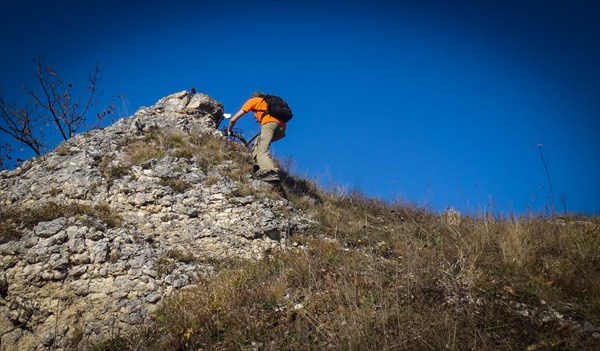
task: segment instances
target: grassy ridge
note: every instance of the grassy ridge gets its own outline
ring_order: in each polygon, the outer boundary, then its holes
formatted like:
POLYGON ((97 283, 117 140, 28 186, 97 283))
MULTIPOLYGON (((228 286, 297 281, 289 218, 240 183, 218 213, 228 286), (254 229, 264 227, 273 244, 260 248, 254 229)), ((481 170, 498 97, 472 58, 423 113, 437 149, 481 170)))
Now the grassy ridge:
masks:
POLYGON ((310 192, 319 196, 323 203, 312 205, 290 187, 291 201, 313 213, 321 223, 306 232, 294 235, 291 248, 274 253, 261 262, 230 262, 221 266, 215 276, 206 277, 193 288, 184 290, 167 299, 155 315, 154 321, 132 334, 118 337, 96 346, 97 350, 385 350, 564 350, 593 349, 599 342, 592 329, 600 323, 600 218, 550 220, 543 218, 463 218, 458 222, 448 223, 443 217, 410 205, 390 205, 355 193, 348 196, 336 196, 317 190, 313 185, 310 192))
MULTIPOLYGON (((541 217, 502 218, 478 217, 448 218, 408 204, 390 204, 355 193, 338 195, 323 191, 310 181, 287 175, 283 184, 290 201, 311 214, 320 223, 291 237, 287 248, 271 253, 265 260, 220 262, 214 275, 202 277, 194 287, 184 289, 165 299, 150 322, 126 335, 119 335, 90 347, 80 336, 72 340, 70 349, 77 350, 439 350, 594 350, 600 340, 600 217, 550 219, 541 217)), ((280 196, 262 193, 247 184, 252 162, 244 147, 215 138, 154 131, 142 139, 125 143, 126 162, 115 163, 113 156, 106 156, 99 165, 108 183, 130 173, 130 168, 167 155, 194 160, 204 172, 228 159, 235 162, 221 170, 221 174, 239 183, 241 195, 280 196)), ((41 221, 73 216, 97 220, 109 226, 121 226, 122 219, 108 207, 50 203, 33 209, 5 209, 0 212, 0 243, 20 240, 22 227, 32 228, 41 221)), ((178 179, 164 179, 160 183, 182 193, 192 185, 178 179)), ((219 181, 214 177, 205 179, 205 185, 219 181)))

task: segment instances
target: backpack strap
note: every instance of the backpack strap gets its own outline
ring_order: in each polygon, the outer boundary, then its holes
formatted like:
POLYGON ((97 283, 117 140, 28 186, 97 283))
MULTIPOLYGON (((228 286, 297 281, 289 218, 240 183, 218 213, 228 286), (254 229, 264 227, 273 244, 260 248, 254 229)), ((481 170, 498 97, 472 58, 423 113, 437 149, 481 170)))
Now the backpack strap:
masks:
POLYGON ((268 109, 268 104, 265 98, 263 97, 261 97, 267 106, 267 109, 263 110, 258 110, 260 109, 254 110, 256 111, 263 112, 263 118, 268 109))

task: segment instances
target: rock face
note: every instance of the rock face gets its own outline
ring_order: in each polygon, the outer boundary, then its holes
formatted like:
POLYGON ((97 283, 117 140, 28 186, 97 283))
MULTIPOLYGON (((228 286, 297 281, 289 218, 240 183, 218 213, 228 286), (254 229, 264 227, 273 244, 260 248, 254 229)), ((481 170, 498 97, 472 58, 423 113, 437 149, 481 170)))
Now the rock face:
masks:
POLYGON ((226 258, 260 258, 269 250, 284 245, 289 234, 310 224, 311 219, 281 197, 269 196, 269 186, 252 179, 237 158, 246 150, 238 148, 223 149, 228 143, 217 130, 223 116, 223 106, 206 95, 181 92, 163 98, 150 108, 142 108, 129 118, 123 119, 106 128, 83 133, 65 142, 47 155, 27 161, 15 170, 0 172, 0 205, 3 217, 0 240, 0 348, 27 350, 65 349, 80 339, 93 340, 109 336, 145 321, 164 296, 193 283, 196 275, 211 272, 211 263, 226 258))

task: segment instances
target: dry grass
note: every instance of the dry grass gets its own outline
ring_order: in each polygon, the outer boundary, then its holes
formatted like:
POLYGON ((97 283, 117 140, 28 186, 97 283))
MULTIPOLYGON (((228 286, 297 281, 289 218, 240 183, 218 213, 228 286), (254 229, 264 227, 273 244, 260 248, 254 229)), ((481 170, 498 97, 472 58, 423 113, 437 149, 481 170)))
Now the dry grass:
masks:
MULTIPOLYGON (((167 298, 156 313, 154 321, 132 332, 93 346, 94 350, 475 350, 567 350, 594 349, 599 341, 589 332, 577 327, 586 323, 600 326, 600 218, 580 216, 556 220, 540 217, 465 217, 451 222, 427 209, 404 203, 388 204, 356 192, 333 193, 323 191, 312 182, 284 172, 283 185, 291 204, 312 214, 319 224, 292 236, 296 248, 273 253, 261 262, 217 262, 217 274, 201 278, 195 287, 178 292, 167 298)), ((131 145, 129 163, 166 154, 194 160, 205 173, 220 163, 220 174, 238 183, 238 190, 230 196, 280 196, 252 187, 247 177, 253 164, 249 154, 241 145, 212 137, 154 132, 145 142, 159 152, 145 156, 142 146, 131 145)), ((193 261, 189 254, 172 252, 156 263, 161 274, 173 269, 176 261, 193 261)), ((205 186, 218 183, 219 177, 205 179, 205 186)), ((12 222, 3 224, 10 236, 12 222)), ((185 189, 186 185, 171 183, 171 187, 185 189)))
POLYGON ((131 170, 128 165, 120 164, 115 162, 115 155, 105 155, 99 163, 98 166, 99 169, 103 174, 106 178, 107 182, 110 184, 115 180, 130 174, 131 170))
POLYGON ((158 159, 168 155, 178 158, 183 158, 196 161, 195 162, 204 173, 208 173, 214 166, 221 164, 226 160, 233 161, 232 166, 226 170, 222 170, 222 173, 236 180, 242 179, 249 169, 251 169, 252 161, 250 156, 246 149, 239 144, 211 135, 184 134, 180 132, 164 131, 153 131, 145 136, 144 140, 135 142, 127 147, 127 160, 132 163, 139 164, 151 159, 158 159))
POLYGON ((161 185, 170 187, 175 193, 183 193, 192 187, 192 184, 186 181, 178 179, 160 179, 162 180, 158 183, 161 185))
POLYGON ((94 219, 98 220, 108 227, 118 227, 122 226, 122 218, 115 212, 106 205, 91 206, 75 203, 63 204, 59 204, 52 202, 47 203, 33 208, 8 208, 0 210, 0 243, 17 240, 22 236, 21 228, 32 228, 39 223, 52 220, 63 217, 72 217, 76 216, 81 217, 81 220, 88 221, 94 219))
POLYGON ((128 161, 134 164, 140 164, 152 159, 160 159, 165 157, 166 153, 161 147, 157 145, 149 144, 146 142, 137 142, 127 147, 127 161, 128 161))
POLYGON ((2 213, 0 221, 0 244, 9 243, 7 242, 15 241, 19 240, 22 236, 22 232, 18 228, 13 218, 8 217, 5 213, 2 213))
MULTIPOLYGON (((118 339, 123 350, 439 350, 591 349, 597 342, 591 334, 576 329, 565 321, 588 321, 594 325, 600 325, 600 220, 596 217, 577 222, 557 223, 544 218, 509 218, 505 219, 465 218, 457 225, 447 224, 442 217, 424 209, 405 204, 390 205, 357 193, 341 196, 317 192, 323 203, 309 207, 321 224, 293 237, 297 248, 277 252, 260 262, 240 262, 222 266, 215 276, 204 277, 196 286, 169 297, 156 313, 154 322, 132 334, 118 339), (564 315, 563 320, 542 318, 549 308, 564 315)), ((111 350, 108 343, 98 349, 111 350)))

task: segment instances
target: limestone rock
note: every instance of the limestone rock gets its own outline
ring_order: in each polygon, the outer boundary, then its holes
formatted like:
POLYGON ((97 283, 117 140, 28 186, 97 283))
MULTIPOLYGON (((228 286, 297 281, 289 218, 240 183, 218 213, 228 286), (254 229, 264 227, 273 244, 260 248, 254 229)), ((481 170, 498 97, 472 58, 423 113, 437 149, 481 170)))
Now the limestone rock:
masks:
POLYGON ((148 145, 177 145, 182 136, 203 140, 223 138, 218 130, 223 114, 223 105, 204 94, 191 94, 184 91, 167 96, 152 106, 139 109, 133 116, 119 120, 109 127, 82 133, 61 144, 57 150, 25 162, 15 170, 0 172, 0 207, 10 213, 37 214, 38 222, 19 225, 20 238, 0 244, 0 340, 3 347, 21 350, 59 350, 68 348, 69 340, 82 331, 84 340, 102 339, 145 321, 166 295, 194 283, 198 274, 211 271, 212 267, 204 262, 234 257, 256 260, 275 247, 284 246, 290 234, 309 225, 312 219, 282 198, 262 196, 268 186, 254 181, 248 176, 230 176, 237 164, 221 156, 222 149, 190 157, 184 151, 167 154, 148 145))

